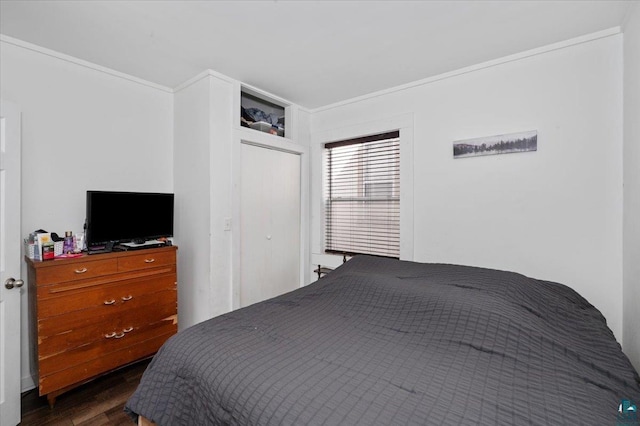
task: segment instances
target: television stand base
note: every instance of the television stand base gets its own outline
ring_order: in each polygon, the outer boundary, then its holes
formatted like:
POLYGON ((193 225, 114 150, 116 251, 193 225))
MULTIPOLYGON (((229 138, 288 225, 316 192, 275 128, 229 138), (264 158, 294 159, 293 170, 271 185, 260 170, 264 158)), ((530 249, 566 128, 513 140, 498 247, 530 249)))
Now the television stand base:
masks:
POLYGON ((157 240, 150 240, 142 243, 131 242, 129 243, 122 243, 117 246, 118 249, 123 251, 138 250, 152 248, 163 247, 169 245, 165 242, 157 240))

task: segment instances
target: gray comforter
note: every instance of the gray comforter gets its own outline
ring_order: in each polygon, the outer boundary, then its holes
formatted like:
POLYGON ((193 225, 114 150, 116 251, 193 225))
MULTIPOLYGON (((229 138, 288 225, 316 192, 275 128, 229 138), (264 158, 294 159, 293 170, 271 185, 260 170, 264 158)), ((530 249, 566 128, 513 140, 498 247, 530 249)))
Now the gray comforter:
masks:
POLYGON ((608 425, 630 420, 630 413, 617 413, 621 400, 640 402, 639 378, 611 332, 600 312, 570 288, 509 272, 443 264, 421 264, 360 255, 313 284, 278 297, 206 321, 176 334, 163 346, 148 367, 138 388, 124 408, 135 418, 139 414, 161 425, 392 425, 396 424, 449 425, 579 424, 608 425))

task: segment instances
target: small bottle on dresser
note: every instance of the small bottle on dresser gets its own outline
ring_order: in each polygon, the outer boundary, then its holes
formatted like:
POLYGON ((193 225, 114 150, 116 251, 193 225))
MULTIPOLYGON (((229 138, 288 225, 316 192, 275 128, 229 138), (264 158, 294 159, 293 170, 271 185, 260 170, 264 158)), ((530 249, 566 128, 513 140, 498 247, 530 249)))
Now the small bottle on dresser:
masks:
POLYGON ((66 254, 73 253, 75 249, 74 240, 73 236, 72 231, 66 231, 65 234, 63 245, 63 253, 66 254))

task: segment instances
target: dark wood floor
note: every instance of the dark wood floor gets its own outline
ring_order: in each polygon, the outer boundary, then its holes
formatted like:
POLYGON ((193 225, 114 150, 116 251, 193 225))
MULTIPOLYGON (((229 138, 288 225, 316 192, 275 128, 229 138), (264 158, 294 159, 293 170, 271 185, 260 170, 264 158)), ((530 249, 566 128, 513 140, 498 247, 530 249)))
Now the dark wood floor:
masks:
POLYGON ((120 425, 135 426, 134 422, 123 412, 124 405, 126 401, 136 388, 144 371, 150 360, 145 360, 104 376, 59 396, 53 409, 49 408, 46 398, 38 396, 37 388, 22 395, 22 421, 20 425, 26 426, 37 425, 75 426, 82 425, 98 426, 103 425, 120 425))

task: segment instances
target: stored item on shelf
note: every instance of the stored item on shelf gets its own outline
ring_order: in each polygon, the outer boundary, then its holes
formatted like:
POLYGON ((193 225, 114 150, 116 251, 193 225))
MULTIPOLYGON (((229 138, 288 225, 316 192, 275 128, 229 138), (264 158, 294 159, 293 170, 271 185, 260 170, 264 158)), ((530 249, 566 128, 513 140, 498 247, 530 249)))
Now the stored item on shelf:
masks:
POLYGON ((248 92, 243 90, 241 93, 241 104, 240 125, 246 127, 263 132, 283 137, 285 136, 285 107, 266 98, 248 92))
POLYGON ((261 122, 255 122, 250 124, 251 128, 264 132, 269 132, 273 126, 269 123, 260 121, 261 122))

